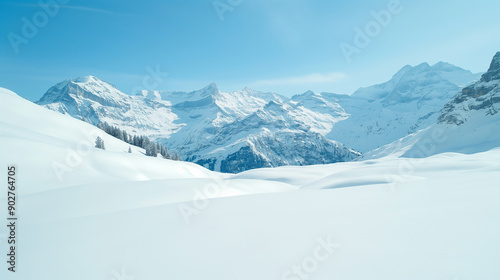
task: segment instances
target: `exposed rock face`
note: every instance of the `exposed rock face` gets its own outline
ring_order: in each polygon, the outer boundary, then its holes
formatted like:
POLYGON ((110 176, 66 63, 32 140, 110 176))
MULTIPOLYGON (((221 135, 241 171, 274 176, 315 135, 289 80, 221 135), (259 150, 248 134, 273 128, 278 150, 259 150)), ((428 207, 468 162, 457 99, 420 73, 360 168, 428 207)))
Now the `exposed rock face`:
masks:
POLYGON ((482 76, 481 81, 486 82, 488 82, 494 80, 500 80, 500 52, 497 52, 493 59, 491 63, 488 71, 482 76))
POLYGON ((439 123, 446 123, 450 124, 461 125, 467 121, 473 111, 483 111, 483 114, 488 115, 492 115, 497 114, 500 109, 500 51, 494 57, 487 72, 481 77, 480 81, 463 89, 460 93, 453 97, 452 100, 445 105, 438 120, 439 123))

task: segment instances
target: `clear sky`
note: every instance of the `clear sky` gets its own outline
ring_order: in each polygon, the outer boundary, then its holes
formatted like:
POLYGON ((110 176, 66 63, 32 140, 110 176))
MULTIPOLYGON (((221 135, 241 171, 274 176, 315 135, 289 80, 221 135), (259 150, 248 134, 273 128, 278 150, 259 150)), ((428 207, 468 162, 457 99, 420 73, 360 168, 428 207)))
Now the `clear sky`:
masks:
MULTIPOLYGON (((420 0, 372 0, 359 1, 315 0, 193 0, 144 0, 140 1, 112 0, 61 0, 58 6, 41 7, 38 1, 1 0, 0 5, 0 86, 10 89, 31 100, 38 100, 49 87, 65 79, 88 75, 94 75, 113 84, 126 93, 142 88, 161 90, 195 90, 214 82, 224 91, 239 90, 246 86, 263 91, 272 91, 288 96, 310 90, 350 94, 358 88, 386 81, 404 65, 445 61, 475 72, 485 72, 493 55, 500 50, 500 1, 420 0), (359 38, 356 46, 356 28, 370 32, 369 43, 359 38), (347 60, 340 46, 357 47, 356 51, 347 60), (380 15, 379 23, 374 24, 374 12, 380 15), (161 71, 156 79, 150 72, 161 71), (390 18, 380 16, 389 13, 390 18)), ((55 0, 41 0, 40 2, 56 3, 55 0)))

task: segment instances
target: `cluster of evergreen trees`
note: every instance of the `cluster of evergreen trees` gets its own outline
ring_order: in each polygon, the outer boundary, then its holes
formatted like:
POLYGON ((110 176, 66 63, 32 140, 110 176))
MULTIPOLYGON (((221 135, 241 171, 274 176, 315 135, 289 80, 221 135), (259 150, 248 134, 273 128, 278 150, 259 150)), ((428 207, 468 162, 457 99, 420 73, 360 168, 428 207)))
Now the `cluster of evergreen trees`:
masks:
POLYGON ((96 143, 95 147, 101 149, 105 150, 105 147, 104 142, 101 137, 98 136, 96 139, 95 143, 96 143))
MULTIPOLYGON (((141 135, 131 135, 115 126, 112 126, 107 123, 102 123, 97 126, 107 133, 125 142, 138 147, 145 148, 147 156, 157 157, 159 153, 163 158, 175 160, 182 161, 182 159, 176 151, 171 155, 166 146, 159 143, 151 141, 147 136, 141 135)), ((99 140, 96 140, 96 147, 99 148, 104 149, 104 142, 98 136, 99 140)), ((133 152, 129 147, 129 153, 133 152)))

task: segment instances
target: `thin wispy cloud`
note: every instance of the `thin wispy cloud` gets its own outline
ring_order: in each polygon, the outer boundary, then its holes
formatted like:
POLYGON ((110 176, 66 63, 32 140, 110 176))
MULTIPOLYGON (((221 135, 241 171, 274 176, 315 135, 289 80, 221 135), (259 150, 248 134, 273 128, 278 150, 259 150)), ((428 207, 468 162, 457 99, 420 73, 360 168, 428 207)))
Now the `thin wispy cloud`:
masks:
MULTIPOLYGON (((66 9, 82 11, 87 12, 100 13, 104 14, 117 15, 126 15, 128 14, 112 11, 96 8, 83 6, 71 5, 59 5, 60 10, 61 9, 66 9)), ((42 5, 31 3, 22 3, 10 2, 6 2, 5 4, 17 6, 30 7, 37 8, 41 6, 42 5)))
POLYGON ((95 8, 82 6, 74 6, 68 5, 59 6, 62 8, 84 11, 99 13, 121 15, 121 13, 119 13, 111 11, 95 8))
POLYGON ((292 85, 313 84, 337 82, 345 78, 347 76, 343 73, 339 72, 332 72, 330 73, 315 73, 309 74, 302 76, 288 77, 275 79, 261 80, 255 82, 252 86, 271 86, 292 85))

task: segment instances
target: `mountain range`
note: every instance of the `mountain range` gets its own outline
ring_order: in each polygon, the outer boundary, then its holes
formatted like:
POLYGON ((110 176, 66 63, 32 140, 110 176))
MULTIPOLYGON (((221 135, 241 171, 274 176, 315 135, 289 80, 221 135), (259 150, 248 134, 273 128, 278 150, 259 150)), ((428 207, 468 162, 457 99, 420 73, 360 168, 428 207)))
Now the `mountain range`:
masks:
POLYGON ((121 128, 131 135, 145 135, 174 149, 187 161, 194 162, 215 171, 234 173, 256 168, 290 165, 311 165, 350 161, 365 153, 397 140, 436 122, 444 105, 465 86, 479 79, 479 75, 450 64, 441 62, 431 66, 425 62, 414 67, 406 65, 387 82, 358 90, 351 95, 307 92, 290 98, 273 93, 258 92, 249 88, 229 93, 220 91, 214 83, 202 89, 190 92, 174 91, 142 91, 133 96, 126 95, 111 84, 92 76, 66 80, 50 88, 36 104, 85 121, 94 125, 105 123, 121 128))

